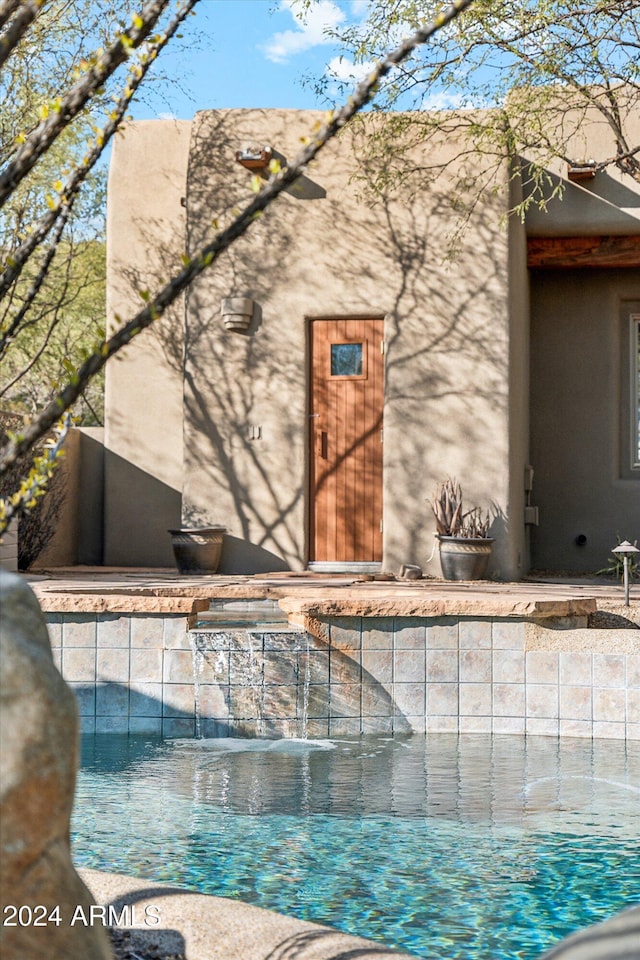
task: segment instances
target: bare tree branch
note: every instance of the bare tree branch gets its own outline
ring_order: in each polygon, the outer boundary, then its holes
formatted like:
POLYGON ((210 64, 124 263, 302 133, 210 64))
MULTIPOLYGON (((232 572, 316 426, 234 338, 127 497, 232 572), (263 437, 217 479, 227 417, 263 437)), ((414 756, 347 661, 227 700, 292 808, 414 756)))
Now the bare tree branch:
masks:
MULTIPOLYGON (((18 276, 38 245, 42 243, 60 216, 67 218, 75 198, 89 173, 101 157, 107 145, 119 127, 134 96, 157 56, 173 36, 186 17, 194 8, 198 0, 185 0, 161 36, 150 46, 143 59, 130 73, 126 87, 111 114, 107 123, 100 132, 88 154, 83 161, 71 174, 62 188, 59 197, 33 227, 19 247, 8 256, 0 278, 0 300, 18 276)), ((0 357, 2 353, 2 345, 0 341, 0 357)))
POLYGON ((79 113, 106 81, 127 58, 131 50, 139 47, 152 31, 170 0, 149 0, 140 15, 135 15, 128 33, 120 34, 107 50, 98 56, 95 63, 79 81, 61 98, 50 107, 47 116, 27 137, 14 156, 0 174, 0 207, 4 204, 24 178, 52 145, 63 130, 79 113))
MULTIPOLYGON (((4 64, 39 13, 44 0, 26 0, 17 14, 4 33, 0 38, 0 68, 4 64)), ((20 4, 11 4, 14 9, 20 4)), ((8 16, 10 16, 14 10, 10 10, 8 16)))
POLYGON ((110 358, 162 315, 170 304, 239 237, 243 235, 264 210, 290 185, 303 173, 306 167, 332 138, 372 99, 380 81, 415 50, 472 4, 475 0, 455 0, 423 28, 418 30, 374 66, 368 78, 359 84, 354 93, 338 112, 331 112, 325 125, 311 136, 311 141, 298 155, 291 165, 273 176, 269 182, 225 230, 221 232, 194 257, 156 296, 149 304, 105 342, 84 362, 72 380, 44 410, 27 426, 22 435, 8 444, 0 454, 0 475, 11 467, 19 457, 25 454, 78 398, 88 383, 110 358))

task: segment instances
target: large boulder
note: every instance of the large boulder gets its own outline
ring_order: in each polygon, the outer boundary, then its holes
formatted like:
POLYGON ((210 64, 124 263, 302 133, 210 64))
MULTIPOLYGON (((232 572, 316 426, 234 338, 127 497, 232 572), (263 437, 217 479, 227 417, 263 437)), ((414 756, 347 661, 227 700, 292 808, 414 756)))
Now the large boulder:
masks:
POLYGON ((0 912, 0 954, 4 960, 111 960, 112 954, 106 932, 100 924, 86 925, 77 918, 90 916, 91 895, 73 868, 70 853, 70 822, 78 758, 78 722, 74 696, 54 665, 46 625, 33 591, 15 575, 0 570, 0 912))

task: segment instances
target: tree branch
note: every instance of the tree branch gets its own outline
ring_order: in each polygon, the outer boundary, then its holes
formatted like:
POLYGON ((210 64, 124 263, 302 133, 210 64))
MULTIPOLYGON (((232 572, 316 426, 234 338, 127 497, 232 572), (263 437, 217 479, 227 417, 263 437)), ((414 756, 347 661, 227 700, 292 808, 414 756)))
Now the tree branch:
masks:
POLYGON ((29 134, 12 159, 0 174, 0 206, 4 205, 7 199, 35 165, 42 155, 46 153, 66 126, 72 121, 106 81, 127 58, 131 50, 137 48, 150 34, 170 0, 149 0, 140 15, 134 16, 130 32, 120 34, 108 49, 96 58, 96 62, 78 82, 59 100, 50 105, 48 114, 34 130, 29 134))
POLYGON ((368 78, 360 83, 353 94, 339 111, 330 113, 326 124, 311 137, 311 141, 298 155, 291 165, 275 175, 229 227, 220 233, 208 244, 165 286, 149 304, 105 342, 84 362, 73 379, 43 411, 26 428, 22 436, 9 443, 0 454, 0 475, 12 466, 18 458, 28 451, 78 398, 87 384, 106 362, 143 330, 160 317, 171 303, 239 237, 243 235, 262 212, 290 185, 303 173, 306 167, 332 138, 372 99, 379 83, 396 65, 404 61, 413 51, 469 7, 475 0, 455 0, 423 28, 418 30, 374 66, 368 78))

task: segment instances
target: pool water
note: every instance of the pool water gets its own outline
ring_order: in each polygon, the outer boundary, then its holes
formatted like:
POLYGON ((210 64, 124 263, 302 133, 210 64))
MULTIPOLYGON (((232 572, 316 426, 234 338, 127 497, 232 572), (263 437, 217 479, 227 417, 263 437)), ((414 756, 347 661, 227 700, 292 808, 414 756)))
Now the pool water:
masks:
POLYGON ((576 929, 602 920, 640 900, 640 744, 610 741, 433 734, 424 736, 323 741, 281 740, 172 740, 111 736, 85 738, 72 829, 76 864, 175 883, 204 892, 238 899, 376 940, 430 960, 531 960, 576 929))

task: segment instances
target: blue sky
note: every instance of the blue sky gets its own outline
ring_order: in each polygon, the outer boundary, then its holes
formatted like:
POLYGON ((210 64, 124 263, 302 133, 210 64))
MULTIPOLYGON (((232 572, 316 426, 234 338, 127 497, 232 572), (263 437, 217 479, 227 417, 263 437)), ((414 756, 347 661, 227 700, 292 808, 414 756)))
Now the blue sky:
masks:
POLYGON ((289 0, 200 0, 196 15, 186 22, 180 49, 164 51, 159 66, 175 81, 162 96, 147 90, 146 101, 136 105, 132 112, 136 120, 170 115, 189 120, 197 110, 236 107, 326 108, 328 102, 317 97, 311 84, 303 84, 304 78, 322 75, 329 64, 340 78, 350 73, 348 60, 340 60, 337 48, 327 40, 324 32, 327 27, 342 26, 361 18, 366 11, 366 0, 320 0, 306 21, 302 22, 289 0))

